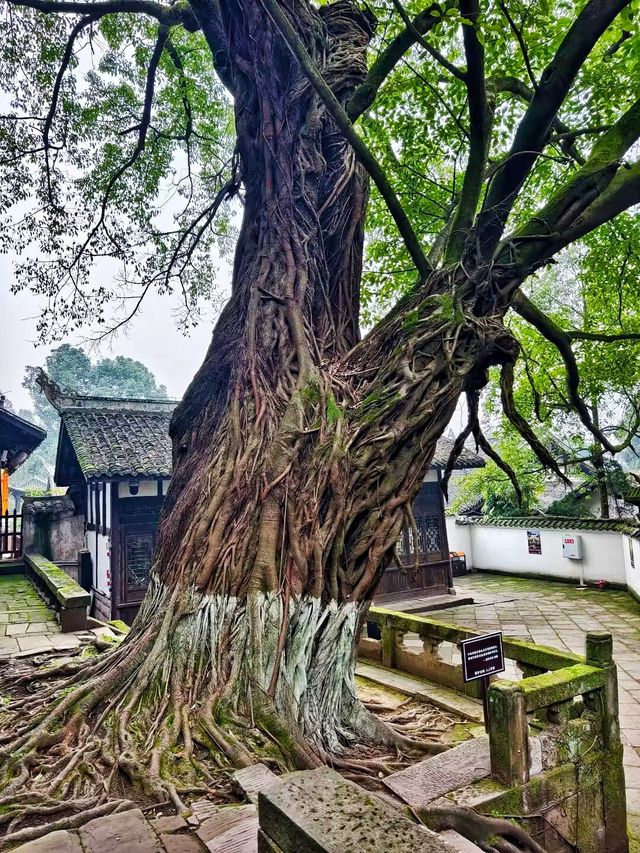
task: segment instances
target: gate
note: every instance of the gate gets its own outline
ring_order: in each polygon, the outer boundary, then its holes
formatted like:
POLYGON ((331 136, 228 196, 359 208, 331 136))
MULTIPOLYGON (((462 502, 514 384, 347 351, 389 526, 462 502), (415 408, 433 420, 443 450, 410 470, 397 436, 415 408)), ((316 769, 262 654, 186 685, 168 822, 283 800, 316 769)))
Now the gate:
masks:
POLYGON ((22 553, 21 515, 15 508, 12 512, 7 511, 0 516, 0 560, 21 559, 22 553))

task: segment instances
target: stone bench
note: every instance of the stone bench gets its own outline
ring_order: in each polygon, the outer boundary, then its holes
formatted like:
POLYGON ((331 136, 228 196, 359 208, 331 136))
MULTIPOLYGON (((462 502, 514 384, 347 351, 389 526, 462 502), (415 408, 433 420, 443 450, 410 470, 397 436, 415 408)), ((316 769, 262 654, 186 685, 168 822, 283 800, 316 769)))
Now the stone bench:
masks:
POLYGON ((87 609, 91 602, 91 595, 86 591, 58 566, 40 554, 26 554, 23 559, 29 577, 36 586, 42 590, 47 598, 59 612, 62 632, 70 632, 87 629, 87 609))

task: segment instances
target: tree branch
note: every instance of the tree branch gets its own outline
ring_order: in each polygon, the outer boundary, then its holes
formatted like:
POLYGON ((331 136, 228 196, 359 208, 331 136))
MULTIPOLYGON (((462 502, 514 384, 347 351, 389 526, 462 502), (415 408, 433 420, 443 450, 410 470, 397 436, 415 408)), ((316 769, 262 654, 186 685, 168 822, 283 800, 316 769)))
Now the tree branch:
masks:
POLYGON ((505 243, 517 246, 518 264, 529 272, 543 263, 565 246, 583 236, 640 200, 640 162, 620 169, 620 160, 640 136, 640 97, 596 141, 586 162, 567 184, 513 236, 505 243))
MULTIPOLYGON (((557 135, 562 151, 582 166, 586 161, 575 146, 575 136, 579 135, 581 131, 572 131, 563 121, 556 117, 553 121, 551 127, 557 135)), ((520 80, 512 76, 494 77, 489 83, 495 87, 497 92, 509 92, 528 104, 532 101, 535 91, 520 80)))
POLYGON ((567 388, 570 403, 577 413, 584 425, 604 447, 608 451, 612 453, 617 452, 604 434, 593 422, 591 415, 585 402, 579 394, 580 375, 569 337, 560 327, 528 299, 522 291, 517 291, 512 304, 515 311, 537 329, 542 336, 556 347, 565 365, 567 388))
POLYGON ((567 32, 550 64, 543 72, 540 83, 518 128, 507 159, 493 180, 485 201, 478 225, 480 256, 485 259, 491 258, 497 246, 518 193, 546 142, 554 120, 578 73, 598 40, 622 9, 628 5, 631 0, 589 0, 567 32))
POLYGON ((622 341, 640 341, 640 333, 626 332, 612 334, 577 330, 567 330, 566 334, 570 341, 579 340, 584 340, 605 343, 614 343, 622 341))
POLYGON ((514 361, 509 361, 502 365, 500 382, 501 392, 501 399, 504 412, 509 421, 532 449, 544 468, 552 470, 566 485, 571 485, 570 480, 564 474, 551 454, 538 438, 529 424, 517 409, 513 395, 514 361))
POLYGON ((183 2, 177 3, 172 6, 166 6, 153 0, 97 0, 93 2, 89 0, 7 0, 9 6, 30 8, 48 14, 71 14, 101 17, 110 14, 120 14, 125 13, 144 14, 154 18, 166 26, 181 25, 190 31, 196 31, 199 27, 189 6, 183 2))
POLYGON ((519 44, 527 73, 534 89, 537 90, 538 86, 531 65, 525 41, 520 28, 516 24, 513 18, 510 14, 507 5, 501 0, 499 6, 519 44))
POLYGON ((60 91, 64 77, 72 58, 76 39, 84 29, 100 18, 96 14, 83 17, 78 21, 70 32, 53 88, 49 109, 44 124, 42 132, 47 182, 47 191, 51 204, 54 205, 51 183, 51 169, 49 160, 50 138, 50 133, 57 109, 60 91))
POLYGON ((282 36, 289 49, 299 63, 307 78, 318 94, 336 124, 352 147, 357 158, 371 177, 384 200, 421 278, 425 278, 432 269, 406 213, 379 163, 356 132, 347 114, 325 81, 288 18, 276 0, 260 0, 282 36))
POLYGON ((467 72, 465 80, 470 124, 470 140, 469 155, 459 201, 450 232, 450 236, 445 254, 445 263, 452 263, 460 259, 468 233, 474 220, 483 183, 489 140, 490 117, 494 111, 488 107, 485 82, 484 51, 476 30, 479 13, 478 0, 460 0, 460 15, 468 23, 461 25, 467 66, 467 72))
POLYGON ((402 58, 416 42, 419 36, 424 36, 434 28, 443 18, 447 10, 455 6, 455 0, 448 0, 442 4, 434 3, 414 17, 380 54, 372 65, 364 82, 357 87, 346 108, 347 115, 352 122, 356 121, 373 103, 380 87, 402 58))

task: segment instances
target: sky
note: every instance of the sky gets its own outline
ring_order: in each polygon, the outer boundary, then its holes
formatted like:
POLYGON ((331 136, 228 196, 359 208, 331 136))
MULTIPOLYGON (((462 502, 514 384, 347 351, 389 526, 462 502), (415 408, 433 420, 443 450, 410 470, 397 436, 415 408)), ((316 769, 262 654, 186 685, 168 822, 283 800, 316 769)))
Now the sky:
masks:
MULTIPOLYGON (((172 314, 177 304, 171 295, 163 296, 150 292, 145 299, 140 315, 133 320, 126 333, 96 347, 92 344, 85 349, 92 359, 121 355, 137 359, 146 365, 155 375, 157 383, 166 385, 169 398, 180 398, 204 358, 218 309, 206 311, 202 322, 187 337, 179 330, 172 314)), ((41 366, 51 349, 63 343, 80 346, 88 336, 88 330, 48 344, 39 343, 36 327, 39 314, 43 304, 41 297, 25 292, 15 295, 11 293, 14 257, 3 255, 0 259, 0 389, 11 401, 15 408, 30 408, 29 395, 21 385, 26 365, 41 366)), ((228 285, 230 274, 228 267, 222 267, 219 273, 220 286, 228 285)))

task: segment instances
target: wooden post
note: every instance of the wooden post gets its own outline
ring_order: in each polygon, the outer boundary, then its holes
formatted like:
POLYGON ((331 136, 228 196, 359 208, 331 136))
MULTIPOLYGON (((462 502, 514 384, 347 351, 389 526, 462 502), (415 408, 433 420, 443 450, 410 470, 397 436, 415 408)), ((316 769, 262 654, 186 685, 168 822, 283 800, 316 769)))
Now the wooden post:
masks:
POLYGON ((529 759, 528 726, 526 712, 525 694, 518 683, 504 682, 493 682, 488 691, 490 759, 492 776, 498 781, 509 786, 521 785, 529 781, 529 759))
POLYGON ((606 680, 601 692, 601 733, 603 753, 602 770, 602 783, 605 825, 605 843, 602 853, 628 853, 629 847, 626 823, 626 796, 623 763, 623 747, 620 736, 618 702, 617 671, 613 659, 613 642, 611 633, 600 631, 586 633, 586 661, 588 665, 603 668, 606 673, 606 680))

